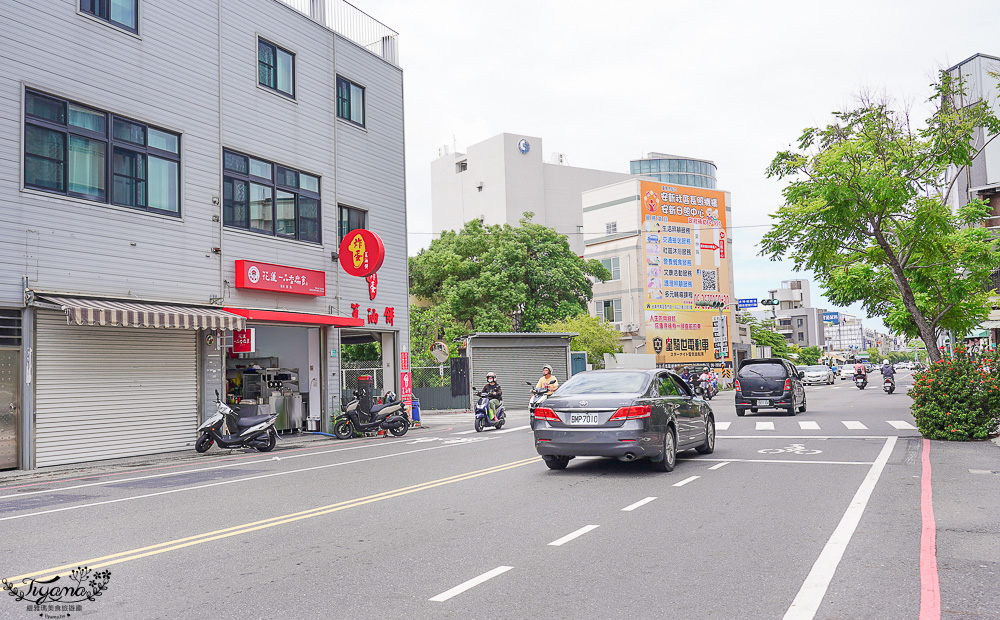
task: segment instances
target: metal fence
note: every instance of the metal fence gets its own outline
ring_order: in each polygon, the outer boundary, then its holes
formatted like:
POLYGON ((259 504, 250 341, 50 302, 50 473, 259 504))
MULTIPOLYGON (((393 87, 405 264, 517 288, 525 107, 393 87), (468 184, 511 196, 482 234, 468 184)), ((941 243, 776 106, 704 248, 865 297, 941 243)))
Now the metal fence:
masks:
POLYGON ((365 360, 341 363, 341 395, 345 404, 353 398, 352 392, 358 388, 358 380, 360 376, 368 375, 374 378, 373 395, 381 395, 384 391, 384 375, 381 360, 365 360))
POLYGON ((411 367, 411 373, 414 397, 419 400, 422 410, 453 410, 458 409, 467 410, 470 405, 469 395, 465 394, 457 396, 452 395, 451 380, 451 364, 442 364, 437 366, 417 367, 411 367))
POLYGON ((364 48, 394 65, 399 67, 398 33, 348 2, 344 0, 281 0, 281 1, 364 48))

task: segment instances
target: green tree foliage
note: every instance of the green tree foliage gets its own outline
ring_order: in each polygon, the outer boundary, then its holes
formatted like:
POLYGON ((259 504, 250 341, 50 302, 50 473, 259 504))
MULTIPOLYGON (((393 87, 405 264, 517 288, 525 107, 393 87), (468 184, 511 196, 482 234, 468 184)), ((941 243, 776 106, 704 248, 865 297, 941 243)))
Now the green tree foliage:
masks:
POLYGON ((566 237, 551 228, 531 222, 532 213, 526 211, 518 227, 496 225, 486 226, 479 220, 469 221, 459 232, 447 231, 409 261, 410 289, 412 294, 428 299, 456 324, 476 332, 537 331, 542 324, 556 322, 587 312, 587 302, 593 298, 591 278, 606 280, 612 276, 597 260, 585 261, 571 251, 566 237))
POLYGON ((1000 421, 1000 352, 994 350, 977 359, 970 356, 963 347, 957 347, 953 356, 946 356, 930 365, 928 369, 915 375, 915 383, 908 393, 913 399, 912 411, 918 428, 923 436, 930 439, 957 440, 984 439, 997 432, 1000 421))
POLYGON ((882 317, 893 332, 921 338, 934 361, 940 357, 935 340, 945 329, 964 333, 986 317, 990 275, 1000 261, 991 232, 980 226, 989 209, 984 201, 974 201, 953 213, 949 203, 954 183, 986 146, 975 141, 981 126, 991 135, 1000 132, 1000 123, 987 102, 963 100, 964 106, 957 105, 963 94, 963 85, 944 74, 929 99, 935 109, 923 128, 915 128, 906 112, 895 109, 890 103, 861 96, 855 108, 835 114, 835 121, 825 127, 804 129, 796 149, 779 152, 767 170, 769 176, 792 180, 783 191, 786 203, 773 217, 776 221, 761 243, 761 254, 776 260, 788 255, 799 269, 812 269, 831 303, 845 306, 859 301, 870 316, 882 317), (945 178, 954 179, 944 187, 939 186, 945 178))
POLYGON ((341 352, 341 362, 374 361, 382 360, 381 351, 381 345, 378 343, 364 343, 366 344, 346 345, 343 346, 341 352))
POLYGON ((810 346, 800 350, 796 363, 800 365, 816 365, 824 355, 824 351, 818 346, 810 346))
POLYGON ((764 320, 760 320, 747 313, 742 313, 738 315, 738 323, 749 325, 751 336, 751 341, 755 344, 762 346, 770 346, 772 350, 772 356, 786 359, 793 360, 792 352, 786 339, 784 336, 773 331, 774 325, 774 321, 770 319, 764 320))
POLYGON ((869 347, 866 351, 869 357, 869 361, 876 364, 880 363, 883 358, 879 352, 878 348, 874 347, 869 347))
POLYGON ((543 324, 540 331, 551 332, 575 333, 580 334, 573 338, 571 344, 571 349, 575 351, 586 351, 588 355, 588 362, 593 364, 594 368, 603 368, 603 354, 622 352, 621 335, 611 324, 598 317, 585 315, 578 316, 553 323, 543 324))

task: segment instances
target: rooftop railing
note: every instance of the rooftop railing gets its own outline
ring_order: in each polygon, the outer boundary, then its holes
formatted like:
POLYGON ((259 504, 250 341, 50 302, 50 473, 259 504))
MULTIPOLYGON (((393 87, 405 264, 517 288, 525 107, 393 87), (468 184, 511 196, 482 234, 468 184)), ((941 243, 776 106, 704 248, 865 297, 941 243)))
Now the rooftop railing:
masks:
POLYGON ((348 2, 344 0, 278 0, 297 10, 326 27, 334 31, 394 65, 399 67, 398 42, 398 33, 348 2))

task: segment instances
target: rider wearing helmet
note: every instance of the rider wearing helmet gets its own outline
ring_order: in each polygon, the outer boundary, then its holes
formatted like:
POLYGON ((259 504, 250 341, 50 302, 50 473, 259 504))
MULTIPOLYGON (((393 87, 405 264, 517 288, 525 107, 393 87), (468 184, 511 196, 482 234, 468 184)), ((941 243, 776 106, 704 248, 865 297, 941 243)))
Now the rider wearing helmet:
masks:
POLYGON ((881 371, 882 377, 890 380, 894 384, 894 379, 895 371, 888 359, 883 359, 882 364, 881 371))
POLYGON ((552 367, 547 364, 543 366, 542 376, 538 381, 535 388, 547 388, 550 395, 558 388, 558 381, 552 374, 552 367))
POLYGON ((487 414, 491 422, 495 422, 496 418, 495 412, 499 408, 502 397, 502 390, 496 380, 496 374, 492 371, 486 374, 487 383, 481 392, 490 399, 487 411, 487 414))

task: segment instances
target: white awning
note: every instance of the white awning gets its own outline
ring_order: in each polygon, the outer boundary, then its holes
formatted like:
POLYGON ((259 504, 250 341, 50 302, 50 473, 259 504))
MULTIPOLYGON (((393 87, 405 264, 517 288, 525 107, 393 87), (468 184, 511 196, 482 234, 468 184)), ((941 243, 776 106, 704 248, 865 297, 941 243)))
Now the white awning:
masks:
POLYGON ((59 306, 66 315, 68 324, 179 329, 245 329, 245 318, 214 307, 180 306, 71 297, 60 297, 46 295, 37 297, 41 301, 59 306))

